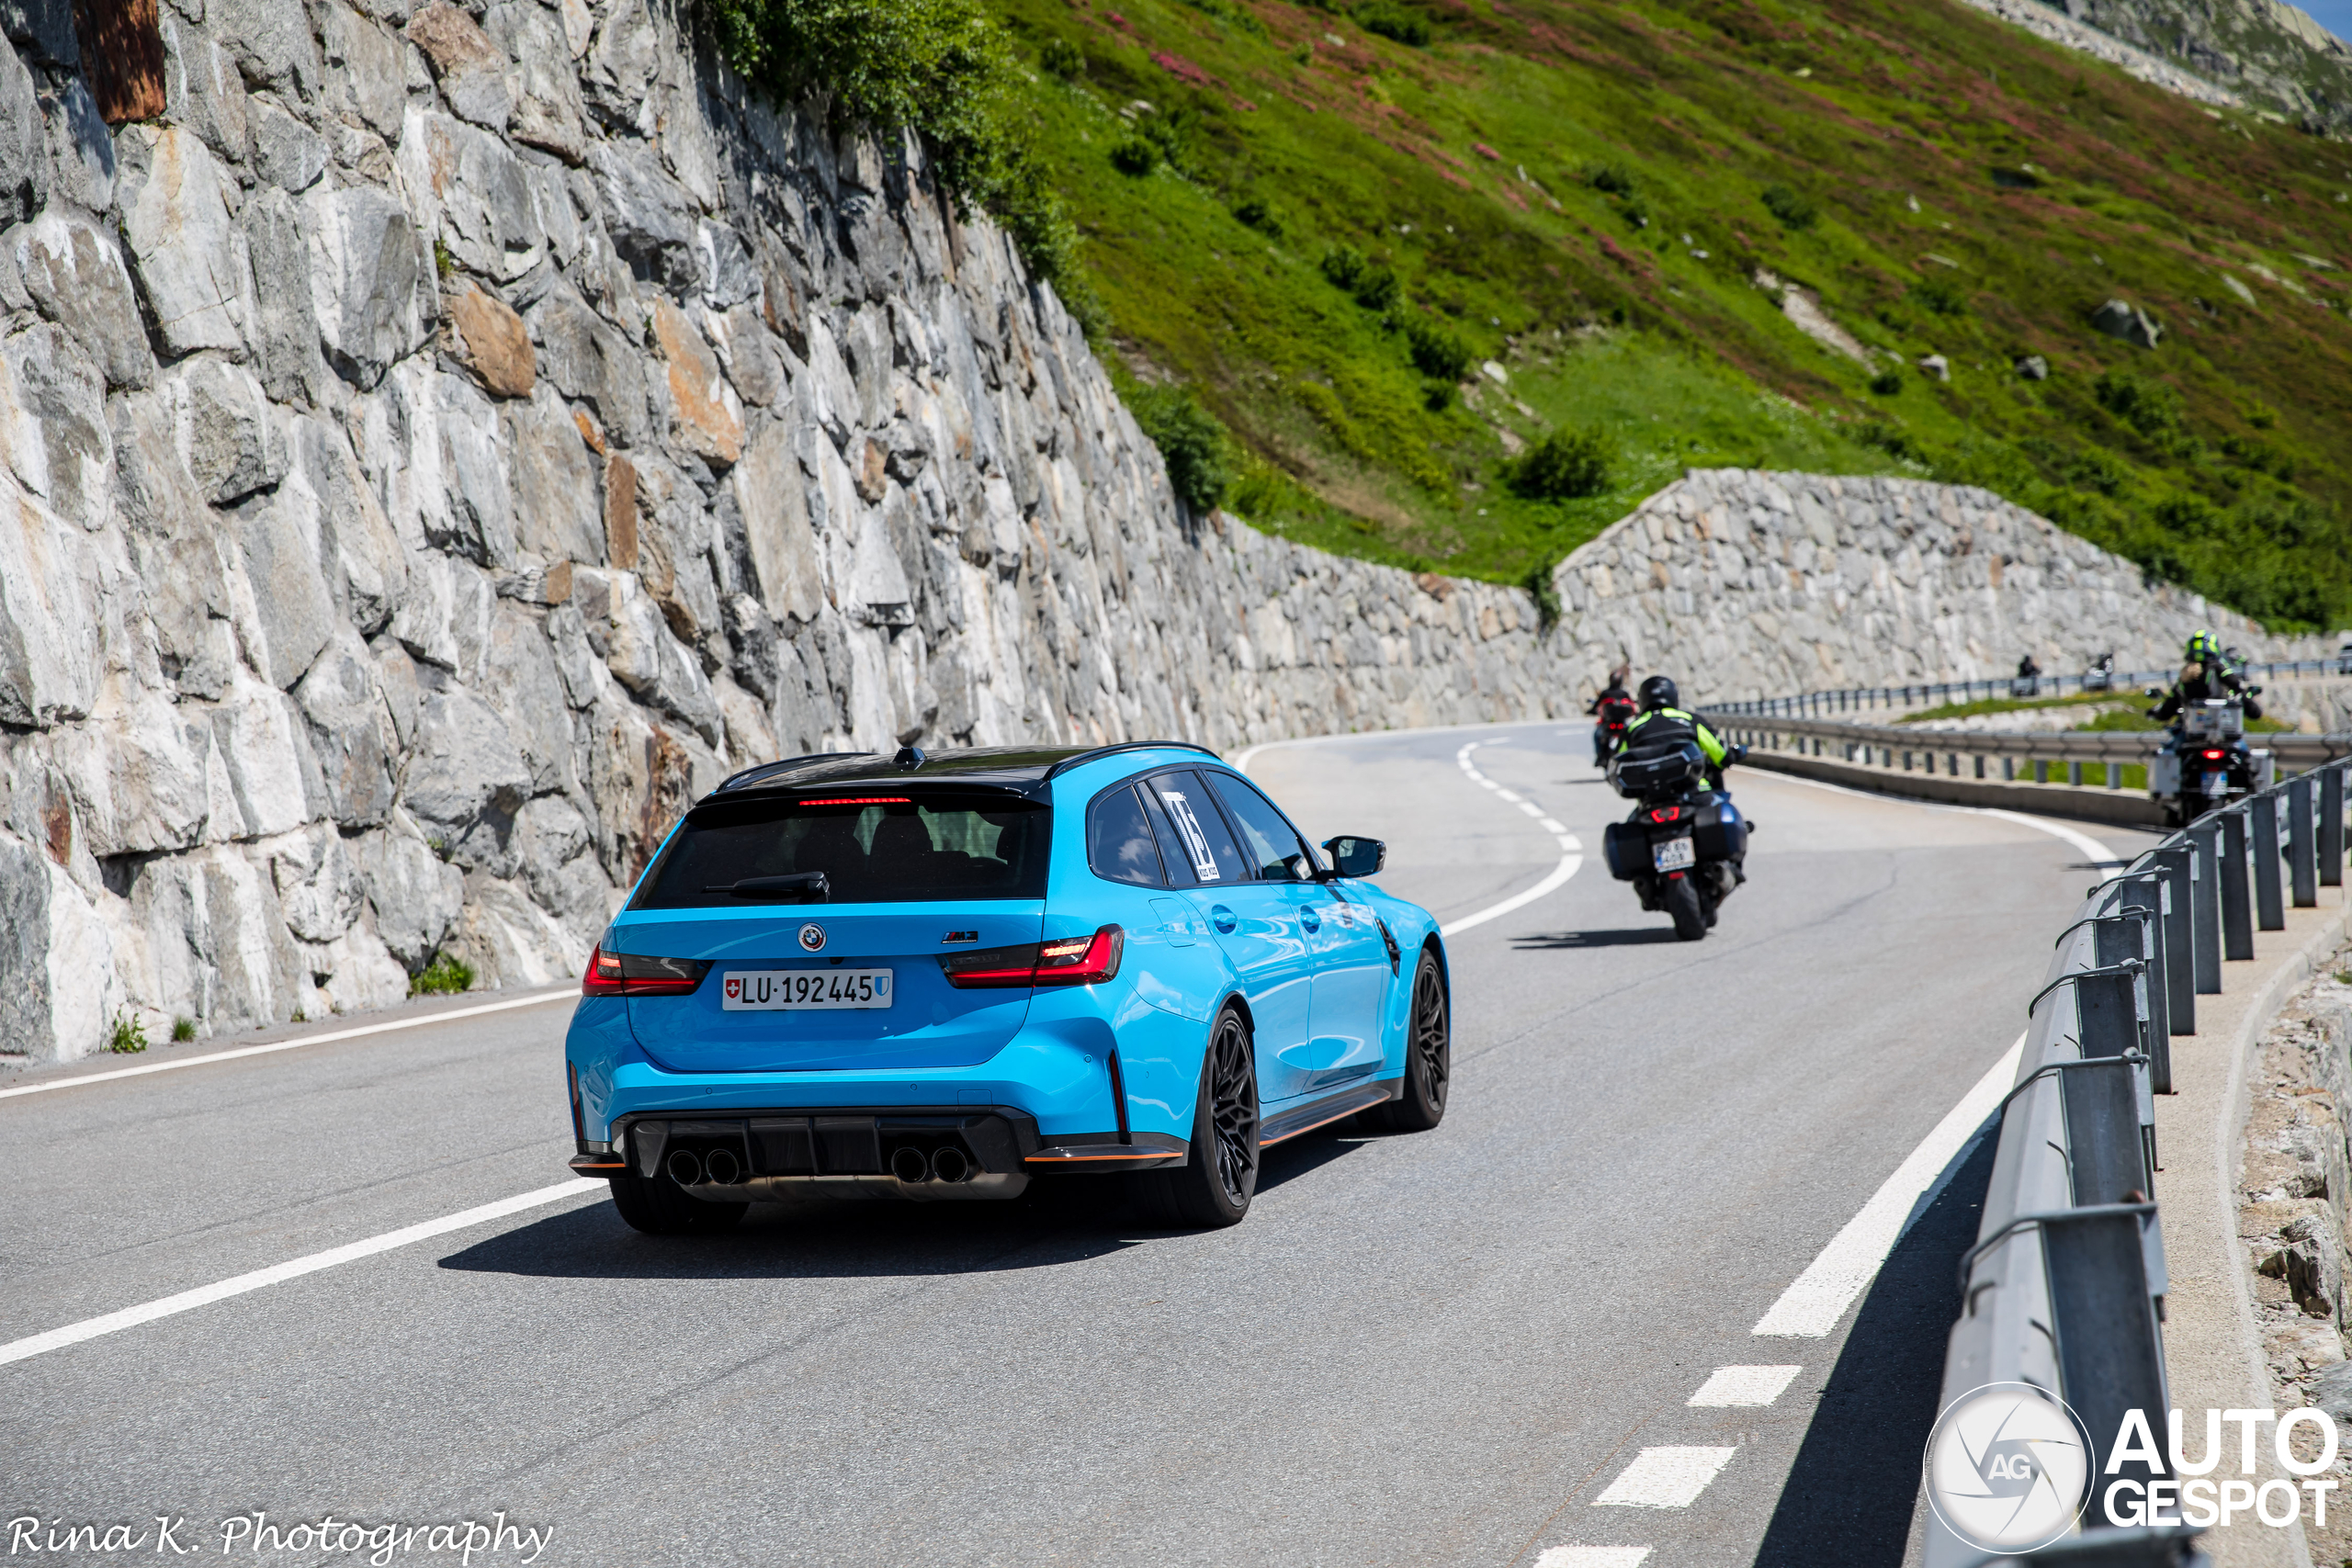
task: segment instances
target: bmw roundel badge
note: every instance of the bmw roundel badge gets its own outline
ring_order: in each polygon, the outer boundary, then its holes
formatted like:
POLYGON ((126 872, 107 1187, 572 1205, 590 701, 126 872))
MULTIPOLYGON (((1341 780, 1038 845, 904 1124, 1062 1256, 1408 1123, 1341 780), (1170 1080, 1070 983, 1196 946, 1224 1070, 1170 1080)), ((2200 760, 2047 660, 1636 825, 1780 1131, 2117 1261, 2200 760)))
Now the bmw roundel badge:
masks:
POLYGON ((805 951, 815 953, 823 949, 827 939, 825 931, 820 925, 811 922, 803 925, 799 930, 798 940, 805 951))

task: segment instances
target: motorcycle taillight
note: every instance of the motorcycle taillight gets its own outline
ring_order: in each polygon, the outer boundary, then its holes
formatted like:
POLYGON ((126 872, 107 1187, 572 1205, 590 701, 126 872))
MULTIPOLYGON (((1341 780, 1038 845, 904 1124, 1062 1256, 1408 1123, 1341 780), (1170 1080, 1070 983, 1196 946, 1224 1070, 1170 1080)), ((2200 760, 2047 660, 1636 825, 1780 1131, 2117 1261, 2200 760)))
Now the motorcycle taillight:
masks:
POLYGON ((2220 761, 2223 760, 2225 753, 2219 750, 2208 750, 2202 754, 2207 761, 2220 761))
POLYGON ((1678 820, 1680 814, 1680 807, 1670 807, 1662 808, 1655 808, 1650 813, 1651 820, 1655 822, 1670 822, 1678 820))

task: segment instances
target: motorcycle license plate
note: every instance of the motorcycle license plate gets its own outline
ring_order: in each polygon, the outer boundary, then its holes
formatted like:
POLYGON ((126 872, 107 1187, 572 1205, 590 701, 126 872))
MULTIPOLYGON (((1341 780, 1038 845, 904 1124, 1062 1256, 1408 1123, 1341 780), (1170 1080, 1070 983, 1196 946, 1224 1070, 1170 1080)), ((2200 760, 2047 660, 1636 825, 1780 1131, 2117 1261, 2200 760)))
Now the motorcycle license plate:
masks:
POLYGON ((2227 794, 2227 776, 2224 771, 2207 771, 2202 775, 2202 793, 2210 796, 2227 794))
POLYGON ((825 970, 733 971, 722 974, 722 1010, 799 1010, 890 1008, 893 973, 890 969, 829 969, 825 970))
POLYGON ((1695 847, 1693 839, 1686 835, 1658 842, 1653 846, 1655 869, 1661 873, 1690 869, 1695 863, 1695 847))

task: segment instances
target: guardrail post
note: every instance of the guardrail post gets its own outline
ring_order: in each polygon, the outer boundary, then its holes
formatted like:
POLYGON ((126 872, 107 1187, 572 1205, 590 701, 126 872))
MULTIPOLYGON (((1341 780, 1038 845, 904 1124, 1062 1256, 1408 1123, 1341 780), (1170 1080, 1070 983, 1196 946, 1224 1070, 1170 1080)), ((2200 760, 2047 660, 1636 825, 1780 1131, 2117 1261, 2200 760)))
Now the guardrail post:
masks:
POLYGON ((2221 814, 2222 847, 2219 874, 2223 956, 2226 960, 2250 960, 2255 957, 2252 912, 2247 863, 2247 825, 2245 810, 2233 809, 2221 814))
POLYGON ((2286 928, 2281 886, 2281 859, 2278 830, 2278 795, 2265 792, 2250 797, 2249 817, 2256 924, 2260 931, 2280 931, 2286 928))
POLYGON ((2286 794, 2290 818, 2288 834, 2292 902, 2298 908, 2316 906, 2316 858, 2313 839, 2312 776, 2307 773, 2287 780, 2286 794))
POLYGON ((2121 776, 2122 764, 2110 761, 2105 764, 2106 788, 2111 791, 2122 789, 2121 776))
MULTIPOLYGON (((2046 1214, 2040 1222, 2064 1395, 2092 1438, 2091 1472, 2105 1483, 2109 1444, 2112 1444, 2127 1411, 2158 1412, 2169 1404, 2155 1301, 2165 1286, 2152 1267, 2142 1214, 2108 1209, 2077 1215, 2046 1214)), ((2156 1467, 2137 1460, 2121 1467, 2143 1482, 2160 1478, 2156 1467)))
MULTIPOLYGON (((2148 1138, 2141 1119, 2138 1068, 2117 1056, 2110 1066, 2070 1070, 2061 1074, 2072 1193, 2076 1205, 2143 1201, 2152 1195, 2148 1138), (2141 1198, 2126 1196, 2137 1190, 2141 1198)), ((2120 976, 2125 1001, 2129 1005, 2128 977, 2120 976)))
POLYGON ((2220 994, 2222 990, 2221 927, 2218 865, 2221 829, 2210 817, 2190 827, 2186 833, 2195 852, 2191 867, 2191 888, 2194 933, 2192 967, 2195 990, 2199 994, 2220 994))
POLYGON ((2345 858, 2344 817, 2346 771, 2341 766, 2330 764, 2313 773, 2319 787, 2318 882, 2323 886, 2342 886, 2345 858))
POLYGON ((2177 1036, 2196 1033, 2194 968, 2193 956, 2195 941, 2191 879, 2194 852, 2184 842, 2159 848, 2151 853, 2163 874, 2159 882, 2164 935, 2165 986, 2170 1032, 2177 1036))
MULTIPOLYGON (((2134 1043, 2148 1055, 2151 1088, 2154 1093, 2172 1093, 2167 1014, 2162 977, 2161 928, 2144 904, 2131 903, 2136 884, 2128 884, 2114 914, 2092 919, 2095 962, 2100 968, 2119 965, 2129 960, 2139 960, 2145 967, 2132 982, 2134 1043)), ((2086 1054, 2114 1054, 2102 1047, 2094 1051, 2092 1035, 2086 1034, 2080 1043, 2086 1054)), ((2153 884, 2153 875, 2138 880, 2153 884)))

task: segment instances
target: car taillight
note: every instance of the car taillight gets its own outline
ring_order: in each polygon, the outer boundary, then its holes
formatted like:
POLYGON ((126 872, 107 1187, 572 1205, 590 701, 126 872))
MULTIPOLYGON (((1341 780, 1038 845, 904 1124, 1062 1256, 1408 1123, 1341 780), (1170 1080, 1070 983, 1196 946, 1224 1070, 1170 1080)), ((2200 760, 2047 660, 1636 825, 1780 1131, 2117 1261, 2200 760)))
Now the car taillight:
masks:
POLYGON ((711 966, 711 962, 652 956, 605 953, 600 946, 594 950, 582 980, 582 994, 590 997, 680 995, 695 992, 711 966))
POLYGON ((949 984, 958 988, 982 988, 1073 986, 1101 983, 1115 976, 1123 956, 1124 932, 1120 926, 1105 925, 1091 935, 944 955, 940 960, 949 984))

